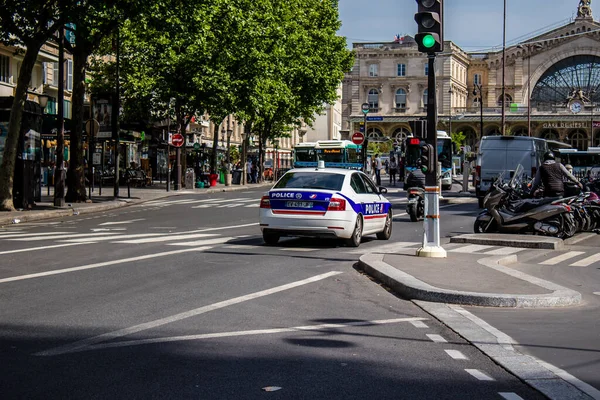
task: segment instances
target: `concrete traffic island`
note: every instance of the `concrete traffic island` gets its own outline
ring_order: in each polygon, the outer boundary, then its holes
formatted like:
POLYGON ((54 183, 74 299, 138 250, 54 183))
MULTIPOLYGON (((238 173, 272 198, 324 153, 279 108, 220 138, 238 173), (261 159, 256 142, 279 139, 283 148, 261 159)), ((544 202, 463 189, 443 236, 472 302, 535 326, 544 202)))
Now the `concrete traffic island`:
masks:
POLYGON ((450 239, 450 243, 461 243, 483 245, 496 246, 515 247, 537 249, 563 250, 564 246, 564 241, 558 238, 534 235, 507 234, 499 233, 486 233, 484 234, 466 234, 455 236, 450 239))

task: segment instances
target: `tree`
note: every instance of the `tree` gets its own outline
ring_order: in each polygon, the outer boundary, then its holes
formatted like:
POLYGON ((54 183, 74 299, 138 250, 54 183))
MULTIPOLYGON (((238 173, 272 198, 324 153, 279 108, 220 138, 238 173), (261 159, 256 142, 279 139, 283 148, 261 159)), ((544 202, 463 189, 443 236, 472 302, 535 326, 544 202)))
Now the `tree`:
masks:
POLYGON ((8 131, 2 162, 0 166, 0 211, 13 211, 13 185, 17 148, 27 89, 31 80, 33 70, 39 51, 44 43, 52 38, 57 29, 65 23, 64 16, 59 7, 59 1, 29 0, 0 0, 0 24, 3 28, 0 32, 0 41, 9 46, 19 45, 25 47, 25 52, 19 73, 10 115, 8 131))
POLYGON ((464 143, 466 138, 465 134, 461 131, 462 132, 455 132, 451 134, 451 139, 454 144, 457 149, 461 147, 464 143))

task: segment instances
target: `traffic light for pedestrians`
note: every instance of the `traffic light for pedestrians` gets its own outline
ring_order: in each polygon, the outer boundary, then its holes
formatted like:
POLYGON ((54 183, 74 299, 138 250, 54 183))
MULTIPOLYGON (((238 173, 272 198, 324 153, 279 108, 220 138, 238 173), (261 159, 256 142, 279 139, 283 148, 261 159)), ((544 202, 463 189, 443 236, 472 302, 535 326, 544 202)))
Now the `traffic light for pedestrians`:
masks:
POLYGON ((418 32, 415 37, 420 52, 431 54, 437 53, 443 51, 443 0, 417 0, 418 6, 418 11, 415 15, 415 20, 418 26, 418 32))
POLYGON ((422 172, 426 174, 429 173, 433 173, 435 170, 435 163, 434 150, 432 144, 424 144, 421 149, 421 168, 422 172))

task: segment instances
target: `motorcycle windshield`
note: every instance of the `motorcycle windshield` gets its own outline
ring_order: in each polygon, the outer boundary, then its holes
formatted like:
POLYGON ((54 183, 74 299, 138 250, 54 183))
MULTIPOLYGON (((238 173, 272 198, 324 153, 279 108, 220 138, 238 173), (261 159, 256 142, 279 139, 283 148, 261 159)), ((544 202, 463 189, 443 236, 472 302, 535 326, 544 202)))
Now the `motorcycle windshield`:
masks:
POLYGON ((523 180, 524 170, 523 166, 520 164, 518 164, 514 172, 510 182, 510 187, 514 188, 523 180))

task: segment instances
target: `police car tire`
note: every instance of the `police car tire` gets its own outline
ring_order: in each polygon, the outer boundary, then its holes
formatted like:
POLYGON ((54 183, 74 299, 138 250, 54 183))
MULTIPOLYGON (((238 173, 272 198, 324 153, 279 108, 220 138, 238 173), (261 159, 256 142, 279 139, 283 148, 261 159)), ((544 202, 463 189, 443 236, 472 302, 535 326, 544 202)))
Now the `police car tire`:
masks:
POLYGON ((280 235, 276 233, 267 232, 263 232, 263 238, 264 242, 268 245, 276 245, 278 242, 280 238, 280 235))
POLYGON ((376 234, 376 235, 379 240, 389 240, 391 236, 392 232, 392 220, 393 216, 390 210, 386 218, 385 225, 383 231, 376 234))
POLYGON ((359 247, 362 237, 363 225, 361 216, 357 216, 357 217, 354 230, 353 229, 352 236, 348 239, 346 239, 346 244, 350 247, 359 247))

